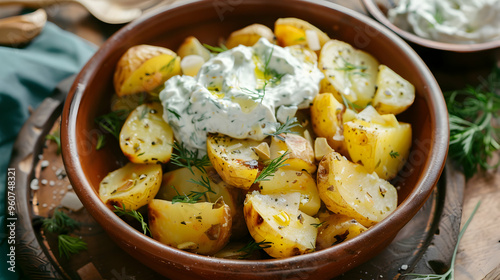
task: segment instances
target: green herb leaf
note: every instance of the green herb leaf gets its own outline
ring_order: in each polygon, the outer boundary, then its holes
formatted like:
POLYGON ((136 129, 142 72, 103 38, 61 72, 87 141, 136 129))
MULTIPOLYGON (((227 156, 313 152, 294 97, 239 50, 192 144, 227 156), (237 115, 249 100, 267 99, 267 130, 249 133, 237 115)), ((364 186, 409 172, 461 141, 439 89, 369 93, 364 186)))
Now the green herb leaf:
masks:
POLYGON ((277 127, 276 132, 269 134, 266 133, 266 135, 272 136, 277 138, 282 141, 286 141, 284 140, 286 139, 279 134, 284 134, 289 133, 298 134, 297 132, 290 130, 293 128, 298 126, 302 126, 298 123, 298 121, 296 117, 291 118, 290 120, 288 116, 285 122, 285 123, 277 127))
POLYGON ((391 152, 389 154, 391 158, 396 158, 400 155, 399 154, 398 152, 394 152, 392 149, 391 152))
POLYGON ((42 223, 42 227, 45 231, 50 232, 56 234, 66 234, 75 230, 79 228, 79 223, 75 221, 75 220, 71 218, 65 213, 58 208, 54 212, 51 218, 47 218, 43 219, 42 223))
POLYGON ((212 46, 207 44, 203 44, 203 46, 209 50, 214 53, 220 53, 228 50, 228 49, 225 45, 221 44, 220 45, 219 47, 212 46))
POLYGON ((130 209, 126 209, 126 207, 123 203, 121 208, 115 205, 114 206, 115 209, 112 211, 115 213, 119 216, 127 216, 136 219, 141 225, 143 232, 145 235, 149 232, 150 236, 152 234, 151 233, 147 223, 146 223, 144 218, 141 213, 135 210, 130 209))
POLYGON ((107 114, 102 115, 96 118, 95 121, 102 130, 111 134, 117 139, 119 139, 119 135, 122 127, 130 111, 124 110, 118 110, 107 114))
POLYGON ((321 227, 325 222, 320 222, 322 223, 316 223, 310 224, 313 226, 317 228, 321 227))
POLYGON ((498 141, 498 130, 494 125, 500 111, 500 97, 496 91, 500 90, 496 87, 500 84, 500 69, 495 69, 489 77, 479 86, 475 88, 469 86, 463 90, 451 91, 444 94, 448 108, 450 128, 450 149, 449 154, 451 158, 457 165, 462 167, 465 175, 468 178, 472 177, 478 170, 486 170, 498 166, 498 163, 492 167, 488 162, 494 152, 500 149, 500 145, 498 141))
POLYGON ((96 146, 96 150, 99 150, 104 147, 104 146, 106 142, 106 138, 104 134, 99 134, 97 140, 96 146))
POLYGON ((342 67, 335 68, 335 70, 338 70, 347 72, 347 75, 352 75, 356 74, 362 76, 366 76, 369 74, 364 71, 368 69, 368 67, 367 66, 359 65, 355 65, 349 62, 343 57, 340 58, 343 60, 344 66, 342 67))
POLYGON ((422 274, 410 273, 403 275, 406 276, 414 276, 417 277, 412 279, 424 279, 447 280, 453 280, 454 278, 454 272, 456 255, 458 250, 458 246, 463 236, 471 221, 479 207, 481 203, 482 202, 478 202, 472 212, 471 215, 466 222, 463 227, 458 236, 458 239, 453 253, 450 267, 448 271, 443 274, 422 274))
POLYGON ((254 182, 254 184, 261 181, 269 181, 268 177, 272 177, 277 170, 282 167, 288 165, 283 163, 287 160, 288 151, 287 151, 280 156, 270 161, 268 165, 261 171, 257 177, 254 182))
POLYGON ((183 143, 174 142, 173 146, 174 151, 175 149, 175 153, 172 153, 171 159, 170 161, 174 164, 181 167, 185 167, 189 169, 193 175, 194 173, 192 167, 196 168, 203 173, 206 173, 204 166, 210 166, 211 164, 207 154, 199 158, 199 150, 191 151, 186 148, 183 143))
POLYGON ((46 135, 45 139, 53 141, 57 144, 57 152, 55 152, 59 155, 61 151, 61 143, 60 134, 60 130, 56 130, 58 131, 55 131, 51 134, 46 135))
POLYGON ((75 237, 65 234, 60 234, 58 237, 58 245, 59 253, 61 257, 64 256, 68 258, 72 255, 84 250, 87 250, 87 246, 86 242, 77 237, 75 237))
POLYGON ((263 249, 268 248, 272 246, 273 242, 267 242, 264 240, 261 242, 256 242, 253 240, 252 240, 242 248, 237 251, 238 252, 242 252, 246 253, 238 258, 243 259, 245 259, 251 256, 253 252, 263 249))

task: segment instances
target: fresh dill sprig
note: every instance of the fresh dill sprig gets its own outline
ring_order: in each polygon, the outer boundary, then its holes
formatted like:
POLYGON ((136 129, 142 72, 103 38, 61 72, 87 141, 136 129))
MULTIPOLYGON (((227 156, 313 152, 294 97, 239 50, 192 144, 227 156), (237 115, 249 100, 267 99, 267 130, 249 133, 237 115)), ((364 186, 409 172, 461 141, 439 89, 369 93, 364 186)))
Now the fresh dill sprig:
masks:
POLYGON ((44 231, 59 235, 58 236, 58 243, 59 253, 61 257, 64 256, 67 258, 69 258, 71 254, 75 254, 83 250, 87 250, 87 245, 84 241, 79 238, 68 235, 70 233, 79 228, 79 223, 70 217, 65 213, 58 208, 57 207, 52 216, 52 217, 43 219, 42 223, 42 227, 44 231))
POLYGON ((448 109, 450 128, 450 138, 449 155, 456 162, 458 166, 462 166, 464 174, 468 178, 472 177, 478 170, 484 170, 496 167, 488 164, 488 159, 490 159, 494 152, 500 149, 500 144, 498 141, 498 128, 495 127, 495 122, 498 118, 500 110, 500 97, 498 93, 500 82, 500 69, 496 68, 492 73, 479 87, 475 88, 469 86, 463 90, 452 91, 444 93, 448 109))
POLYGON ((278 126, 275 132, 271 134, 265 134, 267 135, 275 137, 282 141, 285 141, 285 139, 281 134, 291 133, 296 134, 298 133, 296 131, 292 131, 291 129, 298 126, 300 127, 301 126, 298 121, 296 117, 291 118, 291 120, 288 116, 285 122, 285 123, 278 126))
POLYGON ((42 224, 42 228, 46 231, 56 234, 66 234, 75 230, 79 228, 79 223, 70 217, 65 213, 58 208, 53 213, 52 217, 43 219, 42 224))
POLYGON ((57 152, 55 152, 59 155, 61 151, 61 143, 60 134, 60 130, 56 130, 58 131, 55 131, 51 134, 46 135, 46 137, 44 137, 48 140, 53 141, 57 144, 57 152))
POLYGON ((97 140, 96 146, 96 150, 99 150, 104 147, 104 146, 106 142, 106 138, 104 134, 99 134, 97 140))
POLYGON ((242 88, 242 90, 248 94, 253 101, 258 101, 259 99, 261 104, 262 103, 264 99, 266 92, 266 87, 268 83, 267 81, 266 81, 261 89, 252 90, 247 88, 242 88))
POLYGON ((399 152, 396 152, 392 150, 391 151, 389 154, 391 158, 397 158, 399 156, 399 152))
POLYGON ((68 258, 72 255, 84 250, 87 250, 87 246, 86 242, 81 239, 77 237, 75 237, 65 234, 62 234, 58 235, 58 245, 59 253, 61 257, 64 256, 68 258))
POLYGON ((173 147, 174 151, 175 149, 175 153, 172 153, 171 159, 170 161, 174 164, 181 167, 185 167, 189 169, 193 175, 194 173, 192 167, 197 168, 201 173, 206 173, 205 166, 210 166, 211 164, 210 159, 209 161, 208 155, 204 155, 200 159, 198 150, 194 151, 191 151, 186 148, 183 143, 174 142, 173 147))
POLYGON ((201 180, 197 180, 191 179, 187 181, 201 186, 205 188, 207 190, 201 191, 192 191, 188 194, 187 195, 183 195, 179 194, 175 188, 174 186, 174 189, 177 193, 177 195, 172 198, 172 203, 180 202, 185 203, 195 203, 197 202, 209 192, 216 194, 216 193, 212 188, 210 184, 210 179, 207 177, 203 176, 202 175, 201 180))
POLYGON ((263 249, 272 247, 273 242, 267 242, 264 240, 260 242, 256 242, 253 240, 250 241, 250 242, 240 249, 236 251, 238 252, 242 252, 246 253, 242 255, 238 258, 241 259, 245 259, 251 256, 253 252, 263 249))
POLYGON ((356 74, 362 76, 366 76, 369 74, 365 72, 363 72, 369 68, 367 66, 359 65, 355 65, 349 62, 343 57, 341 55, 342 61, 343 59, 344 66, 342 67, 335 68, 335 70, 345 71, 347 74, 348 75, 352 75, 356 74))
POLYGON ((130 209, 126 209, 126 208, 125 204, 122 204, 122 208, 119 207, 115 205, 113 205, 115 209, 112 211, 115 213, 119 216, 127 216, 133 218, 138 221, 141 225, 143 232, 146 235, 148 231, 151 236, 151 232, 142 214, 139 212, 135 210, 130 209))
POLYGON ((316 228, 318 228, 322 226, 325 222, 324 220, 323 222, 319 223, 312 223, 311 225, 315 227, 316 228))
POLYGON ((353 103, 349 100, 342 94, 340 94, 341 96, 345 107, 352 110, 356 112, 359 110, 357 109, 361 109, 364 108, 360 106, 353 103))
POLYGON ((176 62, 177 56, 174 57, 165 65, 160 68, 160 70, 161 72, 167 70, 171 70, 172 66, 173 67, 175 60, 176 62))
POLYGON ((119 110, 106 114, 96 117, 95 121, 100 128, 107 132, 111 134, 117 139, 119 139, 119 135, 122 127, 127 117, 129 112, 126 110, 119 110))
POLYGON ((412 279, 440 280, 453 280, 454 278, 455 261, 458 249, 458 246, 465 232, 481 203, 482 202, 478 202, 472 212, 470 216, 464 225, 458 236, 457 242, 453 253, 450 267, 448 271, 443 274, 423 274, 409 273, 403 276, 413 276, 417 277, 412 279))
POLYGON ((209 50, 214 53, 220 53, 228 50, 228 49, 224 44, 220 44, 219 47, 212 46, 204 43, 203 46, 209 50))
POLYGON ((268 165, 261 171, 257 177, 254 182, 254 184, 259 182, 262 181, 269 181, 268 177, 272 177, 277 170, 282 167, 288 165, 283 163, 287 160, 288 151, 287 151, 280 156, 270 161, 268 165))

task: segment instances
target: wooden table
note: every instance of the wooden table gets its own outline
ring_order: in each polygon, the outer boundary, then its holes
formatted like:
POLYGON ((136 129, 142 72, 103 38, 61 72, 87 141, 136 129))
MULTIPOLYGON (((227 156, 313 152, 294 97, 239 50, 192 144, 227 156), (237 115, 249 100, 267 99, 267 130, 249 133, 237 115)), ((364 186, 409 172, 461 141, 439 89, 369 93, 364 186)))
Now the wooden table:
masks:
MULTIPOLYGON (((480 208, 470 225, 459 246, 456 262, 455 275, 455 280, 500 279, 500 232, 497 227, 500 222, 500 174, 497 169, 484 174, 480 174, 467 181, 464 195, 462 221, 466 220, 470 215, 472 210, 478 201, 482 203, 480 208)), ((93 17, 82 7, 76 4, 68 3, 60 3, 46 9, 49 20, 57 24, 61 27, 99 46, 112 34, 118 30, 123 25, 111 25, 100 22, 93 17)), ((451 87, 455 84, 460 86, 466 82, 476 82, 480 76, 485 74, 484 69, 480 69, 476 72, 466 72, 467 79, 456 79, 457 69, 448 71, 441 65, 437 66, 429 60, 436 58, 422 55, 443 88, 451 87)), ((359 0, 331 0, 329 1, 340 4, 357 11, 366 14, 366 11, 359 0)), ((0 9, 0 17, 19 13, 20 8, 14 6, 0 9)), ((469 66, 464 64, 464 70, 469 66)), ((439 248, 434 248, 434 251, 439 251, 439 248)), ((492 66, 495 61, 491 61, 492 66)))

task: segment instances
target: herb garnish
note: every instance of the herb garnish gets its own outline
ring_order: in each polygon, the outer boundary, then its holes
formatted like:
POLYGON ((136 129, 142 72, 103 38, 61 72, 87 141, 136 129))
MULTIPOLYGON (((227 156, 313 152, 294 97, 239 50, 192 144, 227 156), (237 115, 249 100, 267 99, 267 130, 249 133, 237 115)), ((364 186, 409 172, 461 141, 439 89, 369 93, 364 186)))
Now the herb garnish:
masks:
POLYGON ((239 257, 239 259, 243 259, 247 258, 251 256, 253 252, 263 249, 272 247, 273 242, 267 242, 264 240, 260 242, 256 242, 253 240, 252 240, 242 248, 236 251, 239 252, 244 252, 245 254, 239 257))
POLYGON ((464 225, 458 236, 457 242, 453 253, 450 267, 448 271, 443 274, 421 274, 411 273, 403 275, 405 276, 415 276, 418 277, 413 279, 439 280, 453 280, 454 278, 455 261, 457 252, 458 250, 458 246, 466 230, 475 214, 479 207, 481 202, 478 202, 472 212, 470 216, 464 225))
POLYGON ((497 92, 500 81, 500 68, 495 68, 491 75, 476 88, 470 86, 463 90, 454 91, 445 93, 446 102, 448 108, 450 128, 450 137, 449 156, 456 162, 458 166, 462 166, 464 174, 468 178, 472 177, 479 169, 484 170, 496 167, 491 165, 487 162, 494 152, 500 149, 500 145, 498 141, 498 129, 493 124, 499 115, 500 109, 500 97, 497 92))
POLYGON ((394 152, 392 149, 390 153, 389 152, 390 157, 395 159, 396 158, 400 155, 399 154, 398 152, 394 152))
POLYGON ((345 94, 340 94, 341 96, 345 107, 354 111, 357 112, 358 109, 362 109, 363 107, 360 106, 353 103, 347 99, 344 95, 345 94))
POLYGON ((277 170, 282 167, 288 165, 283 163, 287 160, 288 151, 287 151, 280 156, 270 161, 268 165, 261 171, 257 177, 254 182, 254 184, 259 182, 262 181, 269 181, 268 177, 272 177, 277 170))
POLYGON ((126 110, 118 110, 110 113, 99 116, 95 119, 95 121, 101 129, 111 134, 117 139, 119 139, 119 135, 124 122, 127 117, 129 112, 126 110))
POLYGON ((174 62, 176 61, 177 57, 176 55, 175 57, 174 57, 165 65, 160 68, 160 72, 166 70, 172 70, 169 68, 172 68, 174 62))
POLYGON ((185 203, 195 203, 197 202, 209 192, 216 194, 216 192, 212 190, 210 183, 210 179, 207 177, 203 176, 202 175, 201 180, 197 180, 191 179, 187 181, 201 186, 205 188, 207 190, 203 191, 192 191, 188 194, 187 195, 183 195, 179 194, 175 188, 176 187, 173 187, 175 191, 176 191, 178 195, 173 197, 172 199, 172 203, 180 202, 185 203))
POLYGON ((188 150, 183 143, 174 142, 173 149, 177 152, 172 153, 171 160, 172 163, 178 166, 187 168, 194 174, 192 167, 196 168, 203 173, 206 173, 205 166, 210 166, 211 164, 210 159, 209 161, 208 155, 204 155, 203 157, 199 158, 199 150, 192 151, 188 150))
POLYGON ((151 232, 141 213, 135 210, 130 209, 126 209, 126 208, 125 204, 122 204, 122 208, 119 207, 115 205, 113 205, 115 209, 112 211, 115 213, 119 216, 128 216, 133 218, 137 220, 141 225, 143 232, 146 235, 148 231, 151 236, 151 232))
POLYGON ((369 68, 367 66, 359 65, 355 65, 347 61, 344 57, 340 56, 344 63, 344 66, 342 67, 335 68, 335 70, 345 71, 347 74, 348 75, 352 75, 356 74, 362 76, 368 76, 368 73, 363 72, 369 68))
POLYGON ((104 134, 99 134, 97 140, 96 146, 96 150, 99 150, 104 147, 105 143, 106 143, 106 139, 104 134))
POLYGON ((75 254, 83 250, 87 250, 87 246, 86 242, 77 237, 71 236, 68 234, 79 228, 79 223, 60 210, 59 208, 56 208, 51 218, 45 218, 42 222, 42 226, 43 230, 58 235, 58 246, 60 257, 64 256, 67 258, 69 258, 71 254, 75 254))
POLYGON ((220 43, 219 47, 215 47, 204 43, 203 46, 209 50, 214 53, 220 53, 228 50, 228 49, 225 45, 221 44, 220 43))
POLYGON ((61 151, 61 143, 60 134, 60 130, 56 130, 58 131, 55 131, 51 134, 46 135, 45 139, 53 141, 57 144, 57 155, 59 155, 61 151))
POLYGON ((324 220, 323 222, 319 223, 315 223, 309 224, 315 227, 316 228, 318 228, 322 226, 325 222, 324 220))
POLYGON ((285 123, 277 127, 276 132, 269 134, 266 133, 266 135, 272 136, 277 138, 282 141, 285 141, 285 138, 279 134, 287 133, 291 133, 296 134, 298 133, 296 131, 292 131, 291 129, 298 126, 300 127, 301 126, 298 122, 297 118, 295 117, 294 116, 291 120, 288 116, 285 122, 285 123))

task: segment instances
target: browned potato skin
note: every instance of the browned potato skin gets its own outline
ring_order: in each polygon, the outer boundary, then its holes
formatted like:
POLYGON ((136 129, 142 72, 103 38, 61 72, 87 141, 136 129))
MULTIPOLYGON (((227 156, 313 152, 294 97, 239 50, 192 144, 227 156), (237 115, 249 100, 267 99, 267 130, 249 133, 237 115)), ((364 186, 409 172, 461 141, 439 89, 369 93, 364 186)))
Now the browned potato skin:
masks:
POLYGON ((284 142, 277 137, 273 137, 271 144, 271 158, 276 158, 282 155, 283 153, 288 152, 288 154, 284 157, 288 159, 284 163, 288 165, 281 168, 285 169, 290 169, 300 171, 305 170, 311 174, 315 172, 317 167, 315 163, 314 151, 310 142, 303 137, 295 134, 288 133, 279 135, 286 140, 284 142))
POLYGON ((325 218, 321 220, 322 224, 318 229, 318 236, 316 242, 316 250, 320 250, 325 249, 338 244, 342 242, 353 238, 358 235, 367 230, 367 228, 362 225, 354 219, 344 215, 334 214, 330 214, 325 218))
POLYGON ((226 47, 230 49, 239 46, 237 45, 252 46, 261 38, 265 38, 272 43, 274 39, 274 34, 272 30, 268 27, 264 25, 260 24, 253 24, 246 27, 236 31, 232 32, 225 43, 226 47))

